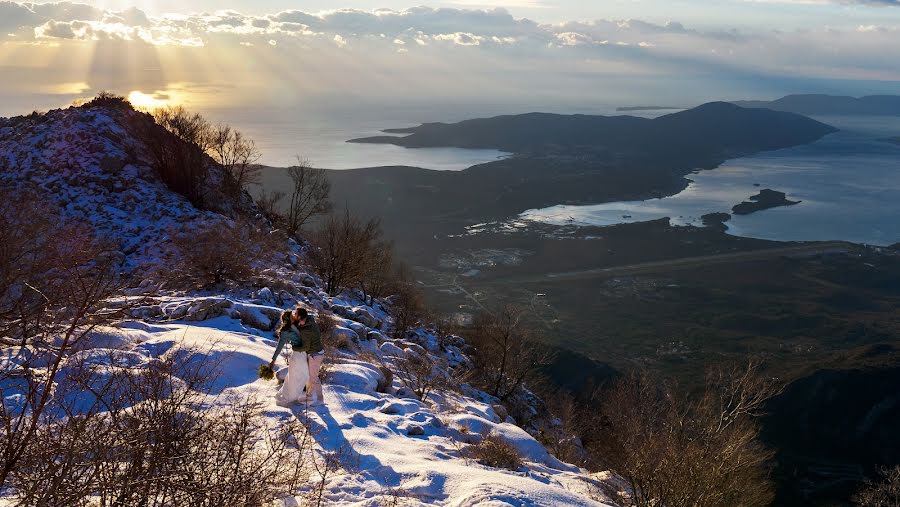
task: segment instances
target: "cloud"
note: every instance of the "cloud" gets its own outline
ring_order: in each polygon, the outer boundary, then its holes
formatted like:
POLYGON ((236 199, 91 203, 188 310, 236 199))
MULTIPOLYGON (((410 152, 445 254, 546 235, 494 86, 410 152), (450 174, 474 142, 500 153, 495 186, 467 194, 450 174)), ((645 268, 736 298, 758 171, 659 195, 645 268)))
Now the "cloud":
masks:
MULTIPOLYGON (((545 24, 514 16, 504 9, 465 9, 418 7, 403 10, 381 9, 374 10, 340 9, 312 13, 296 10, 250 15, 234 10, 152 17, 137 8, 115 11, 74 3, 31 4, 0 1, 0 33, 14 33, 3 44, 55 44, 62 47, 91 45, 68 41, 121 42, 175 48, 167 54, 182 56, 177 77, 182 82, 202 81, 204 73, 241 82, 248 87, 281 86, 279 94, 299 94, 296 82, 310 82, 310 74, 325 83, 345 83, 352 94, 360 82, 377 83, 377 88, 403 95, 407 85, 416 93, 441 87, 466 77, 464 93, 503 94, 515 89, 529 94, 552 93, 566 80, 583 88, 586 97, 596 93, 598 80, 648 79, 647 89, 660 86, 709 89, 718 86, 732 96, 735 84, 774 87, 804 79, 829 80, 859 79, 900 81, 900 54, 883 50, 896 44, 898 27, 866 24, 837 30, 812 26, 805 30, 788 31, 695 27, 675 21, 657 23, 636 19, 606 19, 545 24), (236 48, 254 54, 253 58, 235 59, 230 51, 236 48), (179 47, 204 48, 202 53, 192 50, 179 53, 179 47), (289 63, 304 61, 303 70, 289 63), (430 78, 436 81, 413 86, 430 78), (213 63, 212 56, 223 55, 213 63)), ((138 68, 136 74, 153 71, 155 64, 138 68)), ((128 53, 117 50, 108 52, 114 59, 128 53)), ((0 73, 14 64, 0 60, 0 73)), ((66 77, 70 83, 84 78, 80 74, 66 77)), ((639 88, 635 81, 628 81, 622 88, 639 88)), ((262 96, 274 96, 270 89, 257 91, 262 96)), ((463 84, 446 93, 463 93, 463 84)), ((104 63, 96 59, 97 73, 103 70, 104 63)), ((329 86, 329 93, 341 93, 341 88, 329 86)))

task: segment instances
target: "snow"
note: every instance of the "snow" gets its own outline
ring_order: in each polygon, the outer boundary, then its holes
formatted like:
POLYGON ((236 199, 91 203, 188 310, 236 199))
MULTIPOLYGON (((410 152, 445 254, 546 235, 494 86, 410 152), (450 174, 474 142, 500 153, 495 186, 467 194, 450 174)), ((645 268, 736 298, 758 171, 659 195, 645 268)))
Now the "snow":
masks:
MULTIPOLYGON (((209 394, 208 408, 228 408, 231 400, 253 397, 264 402, 263 413, 274 426, 285 419, 298 418, 311 430, 319 451, 341 454, 347 469, 326 479, 325 498, 329 505, 374 506, 391 497, 401 497, 406 505, 490 506, 555 505, 604 505, 589 499, 604 480, 556 459, 526 431, 501 419, 492 405, 499 401, 467 385, 431 392, 425 402, 414 398, 395 376, 386 390, 384 368, 393 369, 394 361, 413 352, 453 366, 468 364, 463 339, 453 336, 441 346, 433 332, 420 328, 400 339, 392 339, 389 299, 369 304, 360 295, 346 291, 338 297, 328 297, 316 275, 303 271, 302 246, 294 242, 253 284, 223 292, 167 292, 152 275, 152 267, 165 269, 177 260, 170 236, 229 222, 222 214, 195 209, 186 199, 170 191, 152 172, 141 147, 121 125, 147 119, 131 110, 70 108, 50 112, 43 116, 0 120, 0 185, 21 188, 34 186, 64 209, 65 216, 90 223, 98 232, 119 242, 125 269, 149 273, 141 282, 107 304, 127 309, 128 317, 112 326, 99 327, 87 336, 66 363, 88 362, 100 372, 113 367, 142 368, 172 353, 182 354, 193 370, 214 367, 216 372, 209 394), (277 382, 257 378, 257 367, 270 361, 276 345, 272 331, 282 310, 299 302, 316 311, 330 310, 339 317, 329 339, 348 346, 333 352, 324 386, 325 404, 309 408, 276 406, 277 382), (501 437, 520 451, 524 465, 515 471, 490 468, 463 456, 461 450, 489 431, 501 437)), ((28 347, 5 350, 0 362, 2 369, 16 369, 32 352, 28 347)), ((13 411, 20 400, 12 390, 2 402, 13 411)), ((302 497, 282 499, 284 505, 305 505, 302 497)), ((88 404, 86 393, 66 393, 81 403, 88 404)))
MULTIPOLYGON (((272 335, 224 314, 204 321, 123 321, 114 328, 103 328, 94 334, 92 344, 100 347, 86 352, 99 362, 109 361, 109 347, 116 348, 116 358, 136 366, 185 348, 196 352, 188 357, 200 369, 214 365, 218 373, 212 383, 210 403, 227 405, 228 400, 252 395, 264 401, 263 413, 275 422, 292 417, 300 418, 310 430, 319 449, 339 454, 352 465, 348 470, 327 479, 324 497, 329 505, 375 506, 389 494, 402 495, 409 505, 473 506, 478 505, 601 505, 584 496, 598 482, 584 471, 553 458, 542 445, 521 428, 501 421, 489 404, 449 391, 435 393, 426 401, 375 391, 383 375, 375 363, 351 353, 342 353, 324 384, 325 404, 307 409, 303 405, 286 408, 275 405, 276 382, 257 378, 256 367, 269 361, 275 346, 272 335), (518 448, 525 463, 518 471, 492 469, 461 456, 460 449, 479 434, 491 431, 518 448), (414 425, 422 430, 420 435, 408 435, 414 425)), ((190 305, 187 299, 174 297, 161 305, 166 308, 190 305)), ((303 505, 303 498, 286 499, 283 505, 303 505)), ((396 393, 401 386, 395 379, 392 392, 396 393)), ((236 301, 234 306, 244 308, 245 303, 236 301)))

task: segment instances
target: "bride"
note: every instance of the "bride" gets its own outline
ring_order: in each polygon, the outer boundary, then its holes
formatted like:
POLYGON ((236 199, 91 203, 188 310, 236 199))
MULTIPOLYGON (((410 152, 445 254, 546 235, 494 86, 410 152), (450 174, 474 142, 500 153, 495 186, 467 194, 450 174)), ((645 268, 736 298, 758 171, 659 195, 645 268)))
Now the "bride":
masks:
POLYGON ((285 345, 290 344, 292 351, 289 359, 287 376, 279 392, 275 396, 278 406, 287 406, 305 399, 306 386, 309 380, 309 371, 307 354, 303 346, 301 334, 294 317, 294 312, 287 310, 281 314, 281 324, 277 332, 279 338, 273 358, 268 366, 273 367, 281 351, 285 345))

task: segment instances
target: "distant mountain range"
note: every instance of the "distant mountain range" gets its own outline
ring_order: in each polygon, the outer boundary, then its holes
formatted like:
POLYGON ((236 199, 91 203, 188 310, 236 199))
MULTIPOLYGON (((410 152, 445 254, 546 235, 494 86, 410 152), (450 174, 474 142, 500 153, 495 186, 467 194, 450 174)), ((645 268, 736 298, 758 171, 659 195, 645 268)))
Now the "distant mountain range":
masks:
POLYGON ((900 116, 900 96, 894 95, 875 95, 858 98, 847 96, 838 96, 819 94, 805 94, 803 95, 789 95, 773 101, 734 101, 733 104, 747 108, 763 108, 806 115, 865 115, 900 116))

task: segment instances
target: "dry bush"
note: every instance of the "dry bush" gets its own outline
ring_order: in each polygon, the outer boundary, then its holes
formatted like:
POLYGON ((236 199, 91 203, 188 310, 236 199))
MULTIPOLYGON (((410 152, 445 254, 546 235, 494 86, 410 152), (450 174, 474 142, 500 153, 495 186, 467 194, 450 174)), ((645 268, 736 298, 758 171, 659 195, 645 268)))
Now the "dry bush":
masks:
POLYGON ((396 275, 393 244, 380 238, 381 231, 377 231, 377 237, 363 238, 368 242, 365 246, 366 253, 360 257, 362 265, 357 276, 356 285, 362 293, 364 302, 371 306, 375 304, 375 299, 389 296, 396 287, 396 275))
POLYGON ((327 312, 321 311, 316 314, 316 323, 323 336, 331 334, 337 325, 336 318, 332 312, 327 312))
POLYGON ((538 439, 552 455, 565 462, 584 466, 586 457, 583 449, 577 437, 585 431, 584 419, 580 411, 579 405, 570 393, 555 388, 542 390, 539 397, 544 401, 546 409, 558 423, 546 428, 538 435, 538 439))
POLYGON ((463 449, 463 453, 465 457, 472 459, 483 465, 495 468, 501 468, 516 471, 522 466, 522 458, 517 448, 508 442, 501 436, 493 432, 489 432, 481 437, 479 441, 463 449))
POLYGON ((206 407, 216 369, 202 352, 182 349, 173 351, 143 367, 131 368, 126 358, 111 356, 68 366, 74 370, 61 380, 49 421, 39 427, 35 441, 11 475, 12 490, 18 505, 97 506, 140 505, 152 506, 175 505, 219 506, 224 505, 264 505, 279 497, 295 494, 308 482, 308 453, 312 440, 303 426, 294 420, 274 429, 262 415, 262 406, 249 399, 233 400, 227 410, 206 407))
POLYGON ((900 466, 896 466, 892 468, 884 468, 880 471, 881 481, 874 483, 869 483, 853 497, 854 504, 864 507, 900 507, 900 466))
POLYGON ((534 339, 530 329, 523 324, 524 310, 506 305, 494 314, 485 313, 477 316, 467 340, 476 350, 473 359, 473 379, 479 387, 502 401, 506 400, 516 393, 526 382, 537 379, 540 368, 552 362, 553 356, 551 351, 534 339))
POLYGON ((410 390, 422 401, 426 401, 429 394, 436 389, 441 389, 448 385, 447 373, 448 369, 445 361, 437 360, 427 354, 423 355, 413 351, 407 350, 403 356, 393 360, 393 374, 404 386, 410 390))
POLYGON ((100 91, 97 96, 88 101, 83 101, 79 104, 73 103, 73 104, 87 109, 96 108, 123 108, 132 109, 131 103, 123 96, 107 91, 100 91))
POLYGON ((329 216, 308 238, 315 248, 310 253, 310 258, 314 267, 324 282, 326 291, 331 295, 336 295, 342 290, 357 282, 364 274, 372 254, 381 237, 379 222, 375 220, 364 221, 351 215, 348 209, 342 214, 329 216))
POLYGON ((173 242, 178 249, 180 262, 175 270, 177 277, 186 282, 206 287, 216 285, 226 281, 241 282, 252 278, 256 273, 258 263, 269 258, 283 246, 279 236, 248 222, 238 221, 201 230, 173 234, 173 242))
POLYGON ((0 488, 7 485, 11 474, 37 444, 40 428, 52 414, 60 372, 67 358, 95 328, 122 316, 123 307, 109 308, 106 301, 127 285, 118 272, 120 258, 115 245, 95 239, 88 225, 64 219, 38 195, 2 191, 0 195, 0 349, 10 360, 0 373, 0 437, 0 488))
POLYGON ((394 322, 392 330, 392 336, 397 339, 405 337, 408 331, 421 324, 429 313, 424 297, 420 290, 415 286, 405 268, 401 267, 397 272, 394 286, 389 290, 394 294, 390 299, 390 307, 394 322))
POLYGON ((283 219, 279 206, 279 202, 283 200, 287 193, 276 191, 272 192, 262 189, 259 196, 255 201, 262 214, 274 225, 281 226, 283 219))
POLYGON ((759 375, 759 363, 751 362, 745 367, 718 369, 710 372, 705 387, 699 395, 687 397, 665 383, 641 373, 633 373, 602 394, 598 405, 589 409, 594 413, 593 426, 585 432, 587 447, 600 466, 609 468, 628 482, 631 491, 626 505, 654 507, 721 506, 768 506, 773 498, 773 489, 769 474, 769 463, 774 454, 760 443, 757 417, 766 401, 779 392, 780 385, 759 375))

